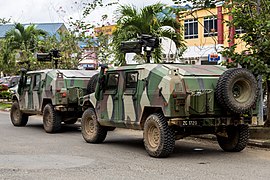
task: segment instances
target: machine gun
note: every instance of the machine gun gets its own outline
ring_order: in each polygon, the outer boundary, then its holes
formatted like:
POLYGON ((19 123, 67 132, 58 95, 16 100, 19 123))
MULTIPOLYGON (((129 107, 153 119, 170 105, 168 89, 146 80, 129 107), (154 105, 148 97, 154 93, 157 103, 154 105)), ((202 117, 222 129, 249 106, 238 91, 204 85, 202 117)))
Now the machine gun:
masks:
POLYGON ((56 49, 51 50, 50 52, 46 53, 38 53, 36 54, 37 58, 38 61, 49 62, 51 62, 53 59, 56 70, 58 67, 58 61, 61 56, 60 55, 60 51, 56 49))
POLYGON ((121 43, 120 50, 125 53, 141 53, 143 49, 147 54, 146 55, 147 59, 147 63, 150 63, 151 54, 153 50, 159 46, 159 38, 157 37, 152 36, 152 35, 143 34, 136 39, 138 40, 132 41, 125 41, 121 43))

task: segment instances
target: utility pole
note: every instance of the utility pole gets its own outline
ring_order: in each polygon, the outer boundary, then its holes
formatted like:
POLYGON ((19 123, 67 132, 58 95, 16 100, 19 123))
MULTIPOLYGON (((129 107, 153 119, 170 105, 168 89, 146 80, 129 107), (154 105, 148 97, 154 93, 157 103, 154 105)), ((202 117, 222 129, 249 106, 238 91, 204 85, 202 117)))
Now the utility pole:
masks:
MULTIPOLYGON (((262 75, 259 75, 258 78, 259 95, 259 107, 258 118, 257 125, 264 125, 263 116, 263 98, 264 100, 263 95, 262 80, 262 75)), ((259 15, 260 13, 260 9, 261 11, 260 7, 261 3, 260 0, 257 0, 257 11, 259 15)))

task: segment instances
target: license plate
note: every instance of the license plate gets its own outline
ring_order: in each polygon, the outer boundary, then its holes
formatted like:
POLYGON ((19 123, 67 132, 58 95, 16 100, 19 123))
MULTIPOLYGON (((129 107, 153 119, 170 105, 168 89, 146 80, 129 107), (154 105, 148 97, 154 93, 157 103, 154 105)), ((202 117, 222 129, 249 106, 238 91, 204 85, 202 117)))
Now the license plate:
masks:
POLYGON ((183 126, 197 126, 198 124, 198 122, 196 121, 183 121, 183 126))

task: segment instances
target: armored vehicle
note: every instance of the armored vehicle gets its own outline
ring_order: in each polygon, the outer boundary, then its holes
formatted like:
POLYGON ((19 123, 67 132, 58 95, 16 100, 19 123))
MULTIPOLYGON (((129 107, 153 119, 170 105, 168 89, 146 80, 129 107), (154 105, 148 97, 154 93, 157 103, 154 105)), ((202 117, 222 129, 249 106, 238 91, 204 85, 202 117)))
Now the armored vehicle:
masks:
POLYGON ((38 114, 43 115, 43 125, 46 132, 51 133, 58 132, 61 127, 61 122, 68 124, 72 124, 76 122, 78 117, 79 119, 82 114, 82 109, 79 105, 79 97, 80 97, 86 94, 87 85, 89 80, 97 71, 73 70, 47 69, 46 70, 30 71, 29 72, 23 71, 22 72, 18 87, 17 94, 12 97, 13 102, 10 114, 11 121, 14 126, 24 126, 27 124, 29 116, 38 114))
POLYGON ((89 95, 84 96, 82 105, 85 110, 82 117, 82 135, 86 142, 95 143, 100 143, 104 141, 107 135, 107 131, 116 128, 126 128, 139 130, 143 130, 143 137, 145 149, 150 156, 155 157, 165 157, 172 153, 175 145, 176 140, 192 135, 205 134, 213 134, 217 136, 217 140, 220 146, 224 151, 239 152, 245 148, 249 137, 248 118, 243 118, 250 116, 252 111, 256 106, 257 93, 258 91, 256 78, 248 70, 241 68, 226 69, 225 67, 214 65, 193 65, 171 64, 144 64, 140 65, 131 65, 108 69, 102 67, 99 75, 93 76, 90 80, 89 95))

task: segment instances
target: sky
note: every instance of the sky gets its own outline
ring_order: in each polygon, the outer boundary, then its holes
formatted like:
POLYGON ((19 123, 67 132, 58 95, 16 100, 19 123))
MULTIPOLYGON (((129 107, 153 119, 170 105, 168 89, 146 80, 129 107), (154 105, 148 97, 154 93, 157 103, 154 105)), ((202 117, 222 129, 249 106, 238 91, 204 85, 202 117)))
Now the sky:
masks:
MULTIPOLYGON (((22 23, 44 23, 59 22, 63 22, 67 24, 69 17, 73 17, 73 19, 81 19, 82 11, 82 2, 92 1, 90 0, 0 0, 0 18, 4 18, 11 19, 11 23, 17 22, 22 23)), ((114 22, 115 16, 113 13, 117 9, 116 5, 105 8, 99 8, 92 12, 88 18, 87 21, 93 22, 97 24, 112 23, 114 22), (100 22, 102 14, 107 14, 108 16, 107 22, 100 22)), ((119 4, 126 4, 133 5, 139 8, 152 4, 159 2, 170 5, 174 5, 173 4, 172 0, 119 0, 119 4)), ((105 2, 112 2, 112 0, 102 0, 105 2)))

